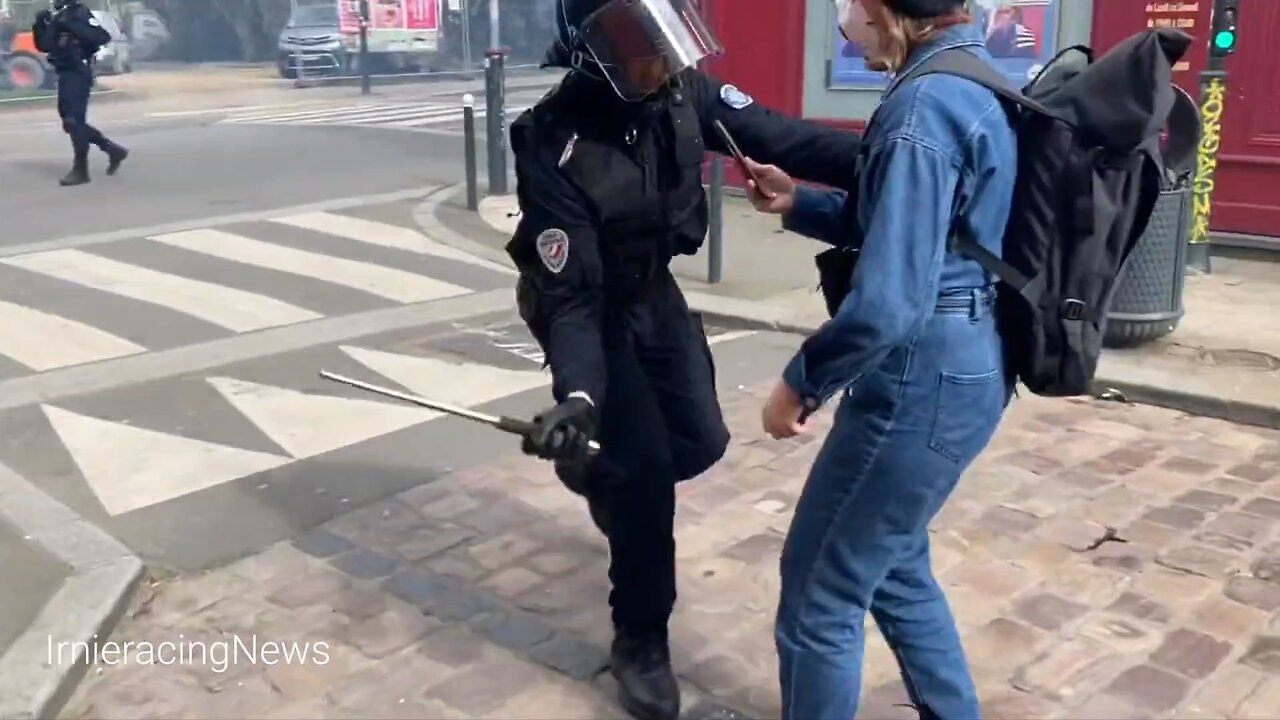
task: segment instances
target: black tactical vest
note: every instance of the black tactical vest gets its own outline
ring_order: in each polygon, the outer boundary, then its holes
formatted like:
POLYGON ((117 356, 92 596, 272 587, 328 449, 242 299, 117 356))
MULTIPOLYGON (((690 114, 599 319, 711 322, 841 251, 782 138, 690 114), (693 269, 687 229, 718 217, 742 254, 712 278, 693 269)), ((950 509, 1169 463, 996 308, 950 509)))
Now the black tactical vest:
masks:
POLYGON ((696 254, 704 240, 708 225, 707 199, 702 184, 701 166, 705 152, 699 118, 689 99, 676 87, 662 107, 638 114, 631 123, 595 122, 572 92, 562 99, 553 95, 543 106, 533 111, 531 138, 563 137, 561 170, 586 197, 595 216, 601 257, 604 267, 606 296, 624 300, 643 289, 678 254, 696 254))

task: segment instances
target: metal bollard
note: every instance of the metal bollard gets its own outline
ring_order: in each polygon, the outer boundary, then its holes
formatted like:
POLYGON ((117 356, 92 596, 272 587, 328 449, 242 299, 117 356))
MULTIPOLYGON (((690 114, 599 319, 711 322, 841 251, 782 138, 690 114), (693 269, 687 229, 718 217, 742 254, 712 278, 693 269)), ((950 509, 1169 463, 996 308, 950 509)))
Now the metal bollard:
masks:
POLYGON ((361 91, 363 95, 371 94, 371 77, 368 44, 368 33, 370 14, 369 4, 368 0, 361 0, 359 7, 360 16, 359 23, 359 61, 361 72, 361 91))
POLYGON ((475 100, 472 94, 468 93, 463 96, 464 144, 466 181, 467 207, 472 211, 478 210, 478 191, 477 168, 474 105, 475 100))
POLYGON ((504 50, 500 49, 490 49, 487 53, 486 78, 486 109, 489 194, 502 195, 507 193, 506 148, 504 133, 505 120, 504 99, 504 50))
POLYGON ((713 284, 721 282, 722 277, 723 253, 722 229, 723 225, 723 194, 724 172, 723 160, 719 155, 713 155, 710 171, 709 206, 708 281, 713 284))

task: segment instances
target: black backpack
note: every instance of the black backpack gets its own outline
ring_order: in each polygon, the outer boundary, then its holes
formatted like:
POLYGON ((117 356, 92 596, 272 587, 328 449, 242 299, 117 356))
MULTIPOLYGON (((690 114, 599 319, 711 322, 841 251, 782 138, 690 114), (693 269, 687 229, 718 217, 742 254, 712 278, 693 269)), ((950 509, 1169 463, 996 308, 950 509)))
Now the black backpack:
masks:
MULTIPOLYGON (((965 48, 944 49, 904 77, 895 90, 915 78, 935 72, 960 76, 987 87, 1002 98, 1018 135, 1019 174, 1000 258, 967 237, 952 235, 951 250, 971 257, 1001 281, 996 306, 1009 369, 1032 393, 1047 396, 1088 395, 1100 354, 1108 306, 1126 262, 1146 227, 1164 180, 1160 140, 1178 92, 1172 82, 1172 67, 1189 48, 1191 37, 1178 31, 1161 29, 1135 34, 1095 61, 1091 49, 1079 45, 1059 53, 1022 92, 1012 89, 1003 74, 965 48)), ((818 255, 817 263, 828 312, 833 315, 848 292, 857 255, 857 242, 850 248, 834 248, 818 255)), ((1199 129, 1182 127, 1170 142, 1194 150, 1199 129)), ((850 193, 844 212, 844 225, 856 230, 856 191, 850 193)))

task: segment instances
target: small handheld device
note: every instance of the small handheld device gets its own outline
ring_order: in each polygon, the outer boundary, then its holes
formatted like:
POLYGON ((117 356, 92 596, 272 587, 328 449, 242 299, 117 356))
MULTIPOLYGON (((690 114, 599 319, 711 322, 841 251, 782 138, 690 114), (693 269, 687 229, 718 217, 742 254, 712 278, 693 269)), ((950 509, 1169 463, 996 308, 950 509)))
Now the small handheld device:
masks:
MULTIPOLYGON (((748 167, 745 157, 727 130, 719 120, 715 120, 713 125, 731 154, 735 159, 743 174, 752 179, 759 188, 760 180, 748 167)), ((760 192, 765 192, 762 187, 760 192)))

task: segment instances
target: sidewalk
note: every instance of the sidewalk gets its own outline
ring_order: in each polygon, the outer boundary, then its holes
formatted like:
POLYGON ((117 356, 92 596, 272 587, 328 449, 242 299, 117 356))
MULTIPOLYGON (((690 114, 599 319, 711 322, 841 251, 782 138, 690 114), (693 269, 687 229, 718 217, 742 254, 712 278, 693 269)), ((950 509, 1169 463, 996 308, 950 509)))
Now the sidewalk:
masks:
MULTIPOLYGON (((68 718, 618 718, 607 674, 607 550, 579 500, 561 487, 547 465, 514 453, 484 466, 461 469, 376 505, 351 512, 293 541, 204 575, 155 583, 142 592, 63 715, 68 718), (165 642, 190 643, 186 654, 151 664, 136 653, 165 642)), ((1267 718, 1280 706, 1280 434, 1146 406, 1026 397, 1015 402, 999 434, 933 527, 933 561, 960 625, 989 718, 1267 718)), ((727 391, 721 399, 735 439, 724 462, 680 489, 677 531, 680 600, 672 626, 674 663, 685 689, 686 718, 778 717, 776 662, 771 629, 778 589, 777 556, 800 487, 829 422, 829 412, 816 416, 812 435, 784 443, 761 438, 758 412, 769 385, 727 391)), ((869 622, 862 718, 910 718, 895 661, 869 622)))
MULTIPOLYGON (((1117 390, 1128 399, 1265 427, 1280 428, 1280 327, 1273 308, 1280 307, 1280 275, 1275 264, 1215 258, 1213 274, 1188 276, 1184 301, 1186 314, 1173 334, 1137 349, 1104 350, 1097 375, 1097 391, 1117 390)), ((708 245, 697 256, 678 258, 673 265, 679 278, 703 312, 739 317, 802 332, 812 332, 827 319, 812 258, 826 246, 782 229, 777 217, 760 215, 742 198, 725 196, 723 220, 724 255, 721 283, 708 284, 708 245)), ((485 197, 478 214, 467 212, 461 195, 436 209, 440 222, 452 224, 482 252, 499 253, 516 225, 514 196, 485 197)))
MULTIPOLYGON (((485 466, 463 468, 383 502, 350 513, 264 553, 198 576, 153 580, 136 598, 61 717, 156 717, 247 718, 408 717, 569 718, 620 717, 607 676, 607 550, 579 501, 560 486, 546 465, 513 453, 485 466), (138 655, 167 646, 169 655, 138 655)), ((934 527, 934 562, 962 628, 988 718, 1265 718, 1280 705, 1280 432, 1141 405, 1093 400, 1051 400, 1025 395, 1014 404, 999 434, 934 527)), ((758 415, 768 384, 723 391, 722 401, 735 439, 724 462, 681 489, 678 529, 680 600, 672 631, 676 665, 686 692, 686 717, 777 717, 779 707, 771 624, 776 600, 778 555, 793 505, 829 420, 829 412, 815 417, 813 436, 785 443, 761 438, 758 415)), ((699 257, 680 264, 691 303, 728 317, 798 328, 821 317, 804 268, 817 246, 764 224, 733 199, 726 208, 726 282, 709 287, 699 257)), ((507 218, 499 200, 486 201, 485 218, 437 195, 417 213, 441 240, 502 262, 507 218)), ((1232 341, 1221 328, 1247 306, 1230 295, 1243 283, 1258 293, 1273 292, 1264 272, 1243 265, 1230 276, 1219 272, 1218 314, 1182 325, 1177 340, 1248 348, 1274 339, 1259 313, 1245 340, 1232 341)), ((891 653, 869 623, 863 718, 911 717, 891 653)), ((796 346, 802 337, 783 334, 774 341, 796 346)))

